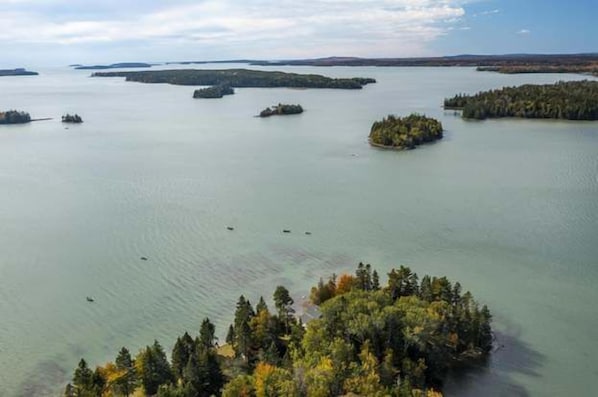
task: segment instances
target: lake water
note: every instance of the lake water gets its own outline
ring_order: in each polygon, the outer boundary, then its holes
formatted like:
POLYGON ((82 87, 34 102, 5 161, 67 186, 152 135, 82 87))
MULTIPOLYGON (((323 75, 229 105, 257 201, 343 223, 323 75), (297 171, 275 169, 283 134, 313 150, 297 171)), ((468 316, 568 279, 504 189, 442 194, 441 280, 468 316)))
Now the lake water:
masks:
POLYGON ((122 345, 134 352, 157 338, 169 351, 176 337, 187 330, 196 333, 203 317, 210 316, 222 338, 231 320, 238 295, 245 294, 254 304, 260 295, 270 297, 276 285, 284 284, 299 301, 320 276, 353 271, 359 261, 372 263, 381 273, 405 263, 420 274, 449 275, 491 308, 501 347, 486 366, 446 382, 447 396, 537 396, 592 395, 598 375, 596 332, 598 325, 598 123, 526 120, 493 120, 469 123, 440 108, 444 97, 504 86, 584 78, 576 75, 505 75, 477 72, 471 68, 335 68, 285 67, 277 69, 340 76, 375 77, 379 82, 359 90, 236 89, 236 94, 219 100, 192 100, 193 87, 129 83, 119 78, 89 78, 89 71, 41 68, 39 77, 0 77, 0 109, 25 109, 35 118, 54 116, 54 120, 0 128, 0 396, 59 395, 81 356, 94 366, 113 359, 122 345), (366 139, 372 122, 390 113, 402 115, 415 111, 441 119, 446 131, 444 140, 405 153, 370 148, 366 139), (307 110, 302 115, 264 119, 252 117, 262 109, 277 102, 300 103, 307 110), (86 122, 66 128, 58 119, 66 112, 78 112, 86 122))

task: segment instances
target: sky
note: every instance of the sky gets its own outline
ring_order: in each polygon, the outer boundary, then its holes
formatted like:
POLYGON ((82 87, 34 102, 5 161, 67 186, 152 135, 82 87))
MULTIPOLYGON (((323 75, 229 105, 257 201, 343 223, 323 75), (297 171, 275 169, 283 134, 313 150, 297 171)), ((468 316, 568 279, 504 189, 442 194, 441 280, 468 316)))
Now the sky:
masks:
POLYGON ((244 59, 290 59, 335 56, 383 57, 406 57, 469 54, 544 53, 565 53, 598 52, 598 24, 593 20, 598 13, 598 0, 171 0, 167 1, 147 0, 0 0, 0 65, 7 67, 64 65, 74 63, 90 64, 135 61, 157 62, 166 61, 244 59))

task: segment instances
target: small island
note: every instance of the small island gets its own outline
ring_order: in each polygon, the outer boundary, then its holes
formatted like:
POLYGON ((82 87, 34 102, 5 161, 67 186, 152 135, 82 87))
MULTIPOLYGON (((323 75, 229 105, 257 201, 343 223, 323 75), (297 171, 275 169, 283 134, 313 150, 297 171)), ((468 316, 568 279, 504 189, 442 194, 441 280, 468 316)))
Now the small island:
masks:
POLYGON ((360 89, 365 85, 376 82, 376 79, 359 77, 351 78, 332 78, 314 74, 301 74, 276 71, 268 71, 241 69, 223 69, 219 70, 193 69, 178 69, 176 70, 162 70, 119 72, 94 72, 91 77, 125 77, 126 81, 130 81, 146 83, 164 83, 178 85, 211 86, 227 84, 231 87, 240 88, 270 88, 277 87, 300 88, 360 89))
POLYGON ((39 73, 31 71, 27 71, 26 69, 22 68, 18 68, 14 69, 4 69, 0 70, 0 77, 7 76, 29 76, 38 75, 39 73))
POLYGON ((452 368, 468 369, 467 364, 479 366, 492 352, 493 336, 491 326, 492 316, 486 305, 479 305, 469 291, 464 292, 459 282, 451 282, 445 277, 419 276, 408 267, 402 266, 387 273, 387 282, 383 284, 378 273, 371 265, 360 263, 354 274, 344 274, 320 281, 310 290, 311 310, 319 315, 305 324, 295 315, 294 302, 289 291, 283 286, 276 287, 272 300, 275 307, 269 307, 262 296, 255 306, 242 295, 238 298, 224 344, 218 344, 215 324, 205 317, 192 334, 185 332, 174 341, 171 355, 155 340, 134 355, 125 347, 121 348, 114 360, 94 369, 82 358, 73 373, 72 382, 66 386, 64 396, 155 396, 159 397, 210 396, 236 397, 241 396, 413 396, 441 397, 442 383, 452 368))
POLYGON ((443 128, 441 123, 435 119, 431 118, 415 113, 405 117, 398 117, 390 115, 382 120, 374 122, 371 128, 369 139, 370 144, 377 147, 401 150, 406 149, 413 149, 420 144, 434 141, 443 138, 443 128))
POLYGON ((301 105, 283 104, 279 104, 274 106, 266 108, 260 112, 259 117, 263 118, 268 117, 275 115, 286 115, 299 114, 303 112, 303 109, 301 105))
POLYGON ((21 111, 11 110, 4 112, 0 112, 0 124, 21 124, 28 123, 32 121, 29 113, 21 111))
POLYGON ((62 122, 65 123, 82 123, 83 121, 81 117, 77 114, 73 114, 73 115, 67 113, 67 114, 62 116, 62 122))
POLYGON ((194 90, 193 98, 206 98, 210 99, 215 98, 221 98, 226 95, 234 95, 234 89, 228 84, 224 83, 222 84, 216 85, 200 89, 194 90))
POLYGON ((472 95, 459 94, 453 97, 444 100, 444 109, 462 110, 462 117, 468 119, 479 119, 511 117, 526 118, 581 120, 598 120, 598 81, 578 81, 558 82, 554 84, 536 85, 528 84, 517 87, 504 87, 499 89, 482 92, 472 95))

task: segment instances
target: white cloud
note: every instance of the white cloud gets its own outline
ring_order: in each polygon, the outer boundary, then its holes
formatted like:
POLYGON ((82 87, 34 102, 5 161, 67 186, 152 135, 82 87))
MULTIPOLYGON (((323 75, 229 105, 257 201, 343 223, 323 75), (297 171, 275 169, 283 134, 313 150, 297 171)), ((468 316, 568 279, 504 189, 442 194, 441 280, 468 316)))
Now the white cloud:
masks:
POLYGON ((50 2, 39 0, 0 0, 0 42, 72 45, 93 45, 99 43, 112 43, 116 45, 128 42, 166 43, 224 47, 242 56, 265 55, 274 51, 284 56, 297 55, 318 51, 322 54, 397 55, 423 52, 427 43, 447 33, 449 29, 465 15, 463 5, 471 0, 314 0, 307 2, 292 0, 257 0, 251 1, 229 0, 182 0, 163 2, 154 0, 125 2, 113 0, 90 2, 86 0, 61 0, 50 2))
POLYGON ((498 9, 494 9, 492 10, 484 11, 479 14, 482 15, 487 15, 496 14, 500 12, 500 10, 498 9))

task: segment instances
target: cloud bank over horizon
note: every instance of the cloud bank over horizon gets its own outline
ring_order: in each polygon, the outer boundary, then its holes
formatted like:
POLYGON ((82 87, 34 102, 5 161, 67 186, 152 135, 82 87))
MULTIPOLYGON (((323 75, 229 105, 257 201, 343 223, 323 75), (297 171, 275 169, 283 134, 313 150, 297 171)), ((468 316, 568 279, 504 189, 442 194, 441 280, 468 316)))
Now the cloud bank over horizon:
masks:
POLYGON ((390 57, 443 55, 437 45, 448 37, 473 34, 477 23, 482 24, 505 15, 498 0, 314 0, 309 2, 260 0, 175 0, 169 1, 143 0, 90 2, 83 0, 0 0, 0 45, 9 56, 2 63, 11 62, 93 62, 125 60, 145 60, 149 61, 248 58, 273 59, 330 56, 390 57))

